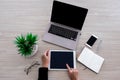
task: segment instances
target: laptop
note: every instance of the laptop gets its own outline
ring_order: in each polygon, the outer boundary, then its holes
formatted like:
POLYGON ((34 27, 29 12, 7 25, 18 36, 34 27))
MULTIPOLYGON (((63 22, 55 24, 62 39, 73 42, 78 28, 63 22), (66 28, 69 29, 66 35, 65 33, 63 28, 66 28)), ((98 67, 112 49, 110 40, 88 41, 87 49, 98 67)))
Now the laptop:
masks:
POLYGON ((51 16, 50 25, 47 29, 46 32, 43 37, 43 41, 49 42, 63 47, 73 50, 75 50, 81 34, 82 27, 86 17, 88 10, 88 9, 76 6, 66 3, 54 0, 53 3, 51 16))

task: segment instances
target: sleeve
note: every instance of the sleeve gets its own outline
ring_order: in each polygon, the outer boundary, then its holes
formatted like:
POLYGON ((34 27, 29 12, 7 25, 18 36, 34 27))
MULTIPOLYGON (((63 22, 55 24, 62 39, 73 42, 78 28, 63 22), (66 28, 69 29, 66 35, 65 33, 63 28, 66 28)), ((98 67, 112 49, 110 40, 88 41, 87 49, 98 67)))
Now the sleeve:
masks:
POLYGON ((38 80, 48 80, 48 68, 42 67, 40 68, 39 69, 38 76, 38 80))

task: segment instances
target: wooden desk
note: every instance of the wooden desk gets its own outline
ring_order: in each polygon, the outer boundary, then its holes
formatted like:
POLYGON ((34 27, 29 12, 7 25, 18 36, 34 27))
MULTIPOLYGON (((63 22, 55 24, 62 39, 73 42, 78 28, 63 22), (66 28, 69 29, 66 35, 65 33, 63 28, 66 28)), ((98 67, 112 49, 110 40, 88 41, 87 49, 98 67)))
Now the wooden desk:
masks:
MULTIPOLYGON (((54 0, 0 0, 0 80, 37 80, 38 68, 39 67, 33 68, 29 75, 25 75, 24 68, 29 65, 34 61, 36 60, 40 61, 40 57, 46 49, 66 49, 61 47, 47 43, 42 41, 42 38, 47 26, 48 26, 50 18, 52 6, 52 1, 54 0), (31 32, 35 34, 38 34, 39 38, 39 50, 37 54, 33 57, 28 59, 26 59, 18 54, 17 53, 16 48, 13 42, 14 41, 16 36, 22 34, 26 34, 27 32, 31 32)), ((116 80, 120 79, 120 27, 120 0, 61 0, 61 1, 69 3, 75 5, 87 8, 89 9, 89 11, 82 30, 82 35, 79 41, 76 52, 80 52, 84 46, 84 44, 87 40, 89 38, 90 34, 94 34, 98 36, 98 37, 102 39, 102 42, 100 46, 98 51, 96 53, 103 57, 104 57, 105 61, 101 70, 99 74, 96 74, 88 69, 84 70, 84 66, 77 62, 77 67, 79 71, 80 79, 81 80, 116 80)), ((68 76, 66 71, 49 71, 49 80, 69 80, 68 76)), ((94 46, 93 50, 96 51, 96 47, 94 46)))

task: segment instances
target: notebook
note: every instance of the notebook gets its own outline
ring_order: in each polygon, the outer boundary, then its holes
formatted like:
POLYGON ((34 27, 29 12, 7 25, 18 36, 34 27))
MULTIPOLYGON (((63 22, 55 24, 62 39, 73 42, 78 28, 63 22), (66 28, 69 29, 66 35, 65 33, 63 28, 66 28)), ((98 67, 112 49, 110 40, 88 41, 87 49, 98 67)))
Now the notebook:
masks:
POLYGON ((100 70, 104 61, 104 60, 105 59, 100 56, 96 54, 91 50, 89 48, 85 47, 82 51, 79 57, 78 56, 78 61, 93 71, 97 73, 99 73, 100 70))

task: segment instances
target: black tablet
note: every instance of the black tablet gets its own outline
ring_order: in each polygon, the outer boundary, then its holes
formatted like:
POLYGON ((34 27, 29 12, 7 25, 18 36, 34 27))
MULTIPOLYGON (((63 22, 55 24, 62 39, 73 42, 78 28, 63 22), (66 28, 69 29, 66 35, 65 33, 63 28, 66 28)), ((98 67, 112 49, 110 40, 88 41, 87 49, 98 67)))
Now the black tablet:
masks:
POLYGON ((49 62, 50 60, 49 69, 50 70, 66 70, 67 69, 66 64, 67 64, 72 68, 76 68, 76 56, 75 51, 59 50, 50 50, 49 54, 50 58, 49 62))

